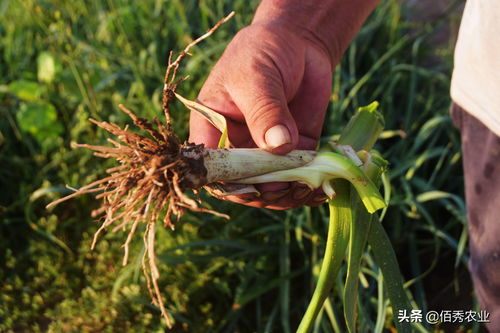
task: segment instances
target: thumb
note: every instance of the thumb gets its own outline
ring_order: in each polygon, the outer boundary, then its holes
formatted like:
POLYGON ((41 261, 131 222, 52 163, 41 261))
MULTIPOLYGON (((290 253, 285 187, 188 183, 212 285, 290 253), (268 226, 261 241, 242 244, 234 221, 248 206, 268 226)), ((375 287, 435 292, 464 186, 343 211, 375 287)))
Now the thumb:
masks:
POLYGON ((289 110, 282 80, 279 71, 275 68, 267 68, 264 70, 255 67, 248 71, 241 70, 236 78, 235 82, 230 82, 226 88, 233 101, 242 113, 246 122, 253 140, 259 148, 269 151, 276 154, 286 154, 295 148, 298 142, 298 131, 297 126, 289 110))

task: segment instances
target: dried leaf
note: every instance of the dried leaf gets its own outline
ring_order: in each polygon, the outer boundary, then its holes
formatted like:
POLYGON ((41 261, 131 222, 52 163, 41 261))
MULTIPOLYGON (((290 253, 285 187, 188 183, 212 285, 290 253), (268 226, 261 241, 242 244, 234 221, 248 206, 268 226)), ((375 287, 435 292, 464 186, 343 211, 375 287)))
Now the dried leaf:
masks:
POLYGON ((200 114, 222 133, 221 137, 219 141, 219 148, 229 148, 232 146, 229 140, 227 130, 227 124, 226 120, 224 116, 209 108, 201 104, 194 101, 191 101, 175 93, 175 96, 191 111, 196 112, 200 114))

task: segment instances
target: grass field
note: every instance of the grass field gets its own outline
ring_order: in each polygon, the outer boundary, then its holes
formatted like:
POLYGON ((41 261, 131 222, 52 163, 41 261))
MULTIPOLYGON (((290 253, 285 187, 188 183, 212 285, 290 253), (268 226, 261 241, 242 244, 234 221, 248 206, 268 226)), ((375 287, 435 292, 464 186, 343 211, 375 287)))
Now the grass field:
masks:
MULTIPOLYGON (((65 184, 77 187, 96 179, 108 166, 88 151, 70 149, 70 142, 104 143, 108 136, 87 121, 88 117, 125 124, 129 120, 116 108, 120 102, 144 117, 159 116, 163 75, 169 50, 178 51, 233 9, 238 15, 209 39, 193 49, 181 73, 190 76, 178 92, 194 99, 211 67, 235 33, 249 23, 257 1, 109 0, 105 1, 0 0, 0 301, 0 332, 123 332, 152 332, 166 329, 158 309, 151 304, 140 266, 143 244, 141 238, 132 243, 131 264, 121 267, 123 234, 107 233, 90 252, 91 237, 98 227, 89 214, 99 204, 88 195, 67 202, 50 211, 44 205, 68 193, 65 184)), ((459 136, 448 115, 452 47, 430 43, 434 30, 455 20, 451 12, 430 23, 411 23, 398 1, 383 1, 359 34, 335 72, 332 95, 322 142, 337 134, 357 107, 379 100, 387 127, 377 147, 391 164, 385 196, 390 197, 390 205, 383 222, 395 248, 412 299, 422 310, 471 310, 475 306, 467 269, 467 239, 459 136)), ((314 287, 324 247, 328 220, 326 207, 279 212, 240 206, 207 198, 207 205, 232 216, 230 222, 205 214, 188 214, 174 231, 159 229, 157 236, 161 288, 168 308, 175 321, 173 332, 293 332, 305 310, 314 287)), ((384 291, 381 274, 369 250, 363 257, 358 323, 360 332, 382 332, 391 329, 393 316, 384 291)), ((341 298, 332 294, 316 324, 316 332, 345 332, 341 298)), ((173 113, 177 134, 186 139, 188 113, 180 104, 173 113)), ((429 331, 461 328, 457 326, 425 327, 429 331)), ((468 324, 461 327, 476 332, 481 328, 468 324)), ((339 278, 336 288, 342 290, 344 280, 339 278)))

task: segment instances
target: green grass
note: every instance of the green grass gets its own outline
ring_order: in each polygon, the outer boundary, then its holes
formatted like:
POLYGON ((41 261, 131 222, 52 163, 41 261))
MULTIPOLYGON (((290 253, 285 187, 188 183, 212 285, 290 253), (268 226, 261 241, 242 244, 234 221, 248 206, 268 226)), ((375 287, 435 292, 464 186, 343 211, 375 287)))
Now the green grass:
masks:
MULTIPOLYGON (((100 160, 87 151, 70 149, 70 142, 104 143, 107 135, 88 122, 87 117, 124 123, 129 121, 116 108, 120 102, 145 118, 161 115, 160 97, 168 50, 178 51, 234 8, 239 14, 212 37, 195 48, 181 73, 191 75, 178 92, 194 99, 210 69, 236 31, 249 23, 256 1, 169 1, 63 1, 5 0, 0 3, 0 321, 0 332, 28 332, 161 331, 166 327, 149 298, 139 263, 143 249, 140 237, 132 245, 131 264, 121 268, 123 234, 106 234, 90 252, 91 237, 97 228, 89 212, 99 204, 89 196, 77 198, 47 212, 44 205, 68 192, 63 185, 79 186, 95 179, 107 166, 100 160), (38 71, 41 64, 53 63, 53 70, 38 71)), ((385 1, 373 14, 348 51, 334 75, 334 86, 322 142, 339 133, 354 109, 377 99, 386 120, 386 131, 377 147, 391 164, 384 191, 391 203, 382 222, 391 239, 414 300, 421 309, 471 309, 473 305, 466 265, 467 258, 465 216, 459 137, 448 116, 451 49, 428 44, 435 28, 450 21, 448 15, 437 23, 417 24, 404 20, 404 13, 396 1, 385 1), (441 61, 430 66, 429 55, 439 53, 441 61)), ((205 214, 188 214, 174 231, 159 229, 157 238, 161 287, 169 311, 175 318, 174 332, 294 332, 306 308, 315 285, 325 245, 328 217, 327 207, 280 212, 249 208, 207 198, 207 205, 233 216, 229 222, 205 214)), ((390 327, 392 315, 372 252, 365 252, 361 265, 358 330, 380 332, 390 327)), ((344 331, 341 292, 335 292, 327 301, 316 324, 315 332, 344 331)), ((173 115, 179 136, 186 138, 188 112, 178 104, 173 115)), ((337 291, 344 289, 342 277, 336 283, 337 291)))

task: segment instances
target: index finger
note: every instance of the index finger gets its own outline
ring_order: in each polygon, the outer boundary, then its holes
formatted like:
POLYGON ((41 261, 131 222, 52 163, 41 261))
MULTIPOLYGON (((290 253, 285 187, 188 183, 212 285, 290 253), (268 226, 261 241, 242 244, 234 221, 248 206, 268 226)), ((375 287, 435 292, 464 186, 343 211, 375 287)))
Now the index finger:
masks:
POLYGON ((218 144, 221 134, 221 132, 217 129, 206 119, 201 115, 195 112, 190 112, 190 130, 189 141, 194 143, 199 144, 203 143, 207 148, 217 148, 218 144))

